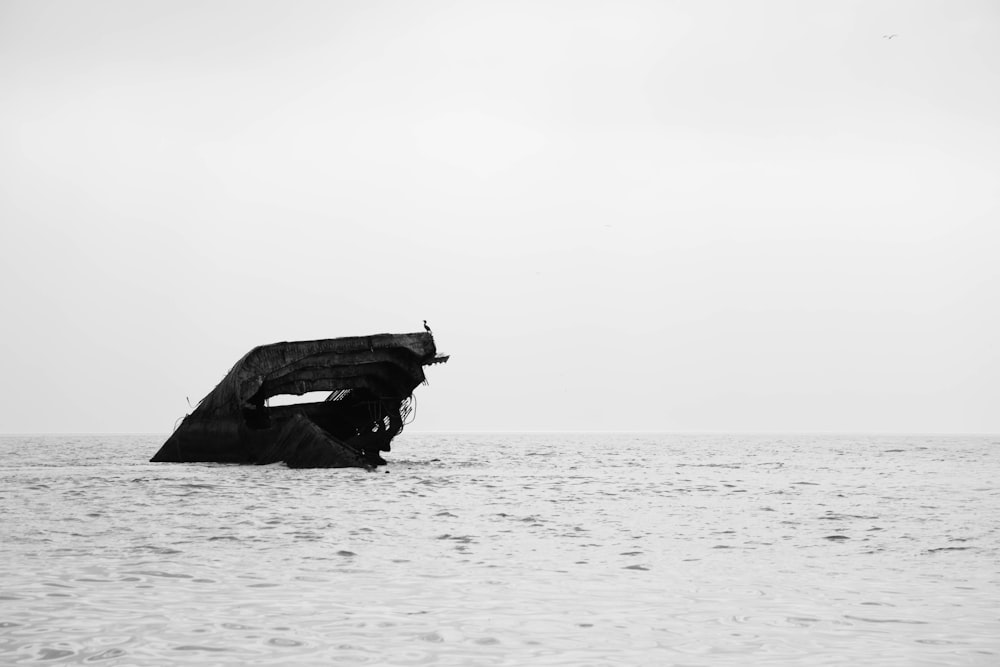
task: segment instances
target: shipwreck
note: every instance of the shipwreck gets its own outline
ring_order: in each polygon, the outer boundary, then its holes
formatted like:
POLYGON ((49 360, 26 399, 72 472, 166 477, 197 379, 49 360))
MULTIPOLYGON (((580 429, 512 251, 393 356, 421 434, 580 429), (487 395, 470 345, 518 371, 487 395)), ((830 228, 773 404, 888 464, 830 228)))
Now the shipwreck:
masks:
POLYGON ((380 453, 390 451, 391 442, 413 415, 413 389, 426 381, 423 366, 445 362, 449 356, 438 354, 431 331, 422 332, 403 334, 388 334, 293 342, 284 342, 256 347, 240 359, 216 387, 183 420, 151 460, 155 462, 209 462, 251 464, 284 463, 293 468, 371 467, 386 464, 380 453), (322 401, 270 406, 270 398, 282 395, 302 396, 314 392, 329 392, 322 401))

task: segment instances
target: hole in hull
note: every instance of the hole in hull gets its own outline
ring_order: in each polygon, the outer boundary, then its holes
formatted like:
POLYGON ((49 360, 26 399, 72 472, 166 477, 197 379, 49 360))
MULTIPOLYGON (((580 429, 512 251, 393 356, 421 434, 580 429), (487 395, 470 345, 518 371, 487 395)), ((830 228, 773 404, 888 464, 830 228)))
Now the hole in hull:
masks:
POLYGON ((301 395, 281 394, 273 396, 267 399, 265 403, 267 407, 275 407, 323 402, 327 400, 331 392, 327 391, 314 391, 312 392, 307 392, 301 395))

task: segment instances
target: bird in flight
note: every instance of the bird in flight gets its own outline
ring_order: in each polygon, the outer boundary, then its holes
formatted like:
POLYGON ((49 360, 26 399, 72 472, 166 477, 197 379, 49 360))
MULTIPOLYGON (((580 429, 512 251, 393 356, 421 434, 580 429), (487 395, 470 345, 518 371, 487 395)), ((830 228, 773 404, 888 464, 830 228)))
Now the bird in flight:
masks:
POLYGON ((889 34, 887 35, 883 35, 883 38, 891 40, 893 38, 897 36, 897 34, 889 34))

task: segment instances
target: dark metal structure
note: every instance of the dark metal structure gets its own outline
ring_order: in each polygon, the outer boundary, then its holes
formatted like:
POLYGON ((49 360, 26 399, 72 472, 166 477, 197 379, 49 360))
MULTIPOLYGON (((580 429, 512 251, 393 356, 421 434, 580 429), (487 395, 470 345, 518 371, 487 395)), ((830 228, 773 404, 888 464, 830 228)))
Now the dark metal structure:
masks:
POLYGON ((239 360, 223 379, 182 422, 151 460, 155 462, 208 462, 262 464, 284 461, 289 467, 372 467, 386 463, 379 453, 390 450, 391 440, 401 431, 412 412, 412 391, 425 380, 423 366, 447 361, 448 356, 438 355, 431 332, 419 332, 278 343, 256 347, 239 360), (330 392, 325 401, 270 407, 267 399, 282 394, 300 395, 317 391, 330 392))

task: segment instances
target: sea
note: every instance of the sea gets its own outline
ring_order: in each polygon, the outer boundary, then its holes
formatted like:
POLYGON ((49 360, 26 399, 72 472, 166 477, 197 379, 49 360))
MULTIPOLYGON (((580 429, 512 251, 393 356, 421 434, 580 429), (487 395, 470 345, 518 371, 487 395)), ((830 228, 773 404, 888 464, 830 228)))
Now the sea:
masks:
POLYGON ((884 435, 559 433, 431 434, 405 432, 396 438, 384 469, 294 470, 279 464, 264 466, 149 463, 165 435, 7 436, 0 438, 0 665, 679 665, 1000 665, 1000 436, 884 435))

